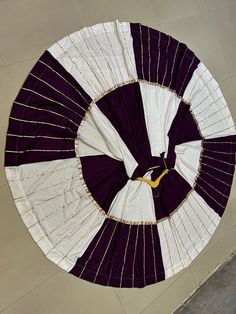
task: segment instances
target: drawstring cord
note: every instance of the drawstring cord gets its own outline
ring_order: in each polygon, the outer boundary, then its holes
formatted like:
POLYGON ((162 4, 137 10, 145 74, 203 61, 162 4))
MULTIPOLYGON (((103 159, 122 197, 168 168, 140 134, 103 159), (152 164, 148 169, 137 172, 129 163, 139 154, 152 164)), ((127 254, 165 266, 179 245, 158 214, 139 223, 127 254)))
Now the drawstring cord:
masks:
MULTIPOLYGON (((136 178, 136 180, 145 182, 145 183, 149 184, 152 188, 156 188, 159 184, 162 178, 170 171, 169 169, 165 169, 159 176, 155 181, 154 181, 141 177, 136 178)), ((155 166, 157 167, 152 167, 147 169, 147 170, 151 170, 155 168, 157 168, 160 166, 155 166)))
MULTIPOLYGON (((163 171, 155 181, 154 181, 141 177, 136 178, 136 180, 144 182, 148 184, 153 188, 157 188, 160 183, 161 179, 171 170, 169 168, 168 170, 165 162, 165 160, 163 157, 163 161, 166 169, 164 170, 163 171)), ((147 171, 155 169, 161 167, 159 166, 155 166, 148 168, 147 171)))

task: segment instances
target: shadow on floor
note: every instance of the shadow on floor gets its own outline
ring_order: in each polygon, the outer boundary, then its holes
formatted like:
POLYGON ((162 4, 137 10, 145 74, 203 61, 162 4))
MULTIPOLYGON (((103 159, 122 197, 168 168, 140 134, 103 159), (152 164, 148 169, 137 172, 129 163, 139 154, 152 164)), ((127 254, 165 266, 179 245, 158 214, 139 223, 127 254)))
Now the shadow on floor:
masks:
POLYGON ((198 291, 192 296, 189 301, 174 313, 176 314, 236 314, 236 255, 234 255, 227 263, 208 279, 198 291))

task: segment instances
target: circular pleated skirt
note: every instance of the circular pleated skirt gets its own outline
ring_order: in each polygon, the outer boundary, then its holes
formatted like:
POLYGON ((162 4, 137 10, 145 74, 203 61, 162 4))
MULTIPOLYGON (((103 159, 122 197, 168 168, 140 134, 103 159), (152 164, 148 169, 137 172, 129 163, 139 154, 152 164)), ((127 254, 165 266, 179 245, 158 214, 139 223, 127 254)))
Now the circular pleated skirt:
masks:
POLYGON ((228 201, 234 173, 236 140, 235 126, 226 102, 217 83, 205 66, 186 45, 159 31, 140 24, 115 21, 84 28, 61 39, 44 52, 28 75, 15 100, 10 114, 5 153, 5 170, 16 206, 28 230, 47 258, 69 273, 95 283, 116 287, 143 287, 169 278, 190 264, 208 243, 220 221, 228 201))

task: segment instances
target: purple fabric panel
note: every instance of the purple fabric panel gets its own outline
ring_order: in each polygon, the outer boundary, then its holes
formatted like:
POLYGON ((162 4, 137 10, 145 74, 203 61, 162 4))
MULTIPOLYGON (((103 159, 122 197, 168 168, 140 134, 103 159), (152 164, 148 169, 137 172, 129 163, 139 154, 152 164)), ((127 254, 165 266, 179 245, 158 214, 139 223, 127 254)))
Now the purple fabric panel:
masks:
POLYGON ((139 83, 132 83, 134 84, 125 85, 104 96, 104 97, 97 102, 97 106, 113 125, 137 162, 146 169, 150 166, 152 159, 150 146, 146 126, 142 98, 139 83))
POLYGON ((47 50, 37 62, 26 79, 14 102, 9 119, 8 134, 12 134, 17 136, 8 136, 6 143, 5 166, 16 166, 21 164, 67 158, 75 157, 74 144, 73 140, 77 135, 77 130, 88 106, 91 101, 91 99, 85 92, 78 83, 62 66, 47 50), (57 139, 46 139, 44 136, 53 137, 57 139), (37 138, 30 138, 30 136, 37 136, 37 138), (24 150, 30 150, 23 153, 24 150))
MULTIPOLYGON (((139 246, 137 249, 137 253, 139 257, 139 252, 143 252, 142 261, 143 262, 141 265, 141 259, 136 259, 135 268, 137 274, 138 272, 137 278, 141 279, 143 274, 144 280, 144 285, 149 285, 161 281, 165 279, 165 272, 162 257, 160 242, 157 225, 140 225, 138 231, 139 229, 139 246)), ((130 256, 132 252, 130 249, 130 256)), ((137 284, 138 286, 138 281, 137 284)))
MULTIPOLYGON (((42 102, 42 98, 36 94, 35 96, 31 95, 31 98, 34 99, 34 105, 29 106, 25 107, 21 101, 22 104, 16 104, 16 106, 13 106, 10 117, 13 118, 27 120, 27 121, 37 121, 45 123, 57 124, 59 128, 64 127, 68 129, 68 135, 76 135, 78 127, 81 120, 81 117, 72 112, 72 117, 62 114, 65 109, 58 104, 49 103, 46 99, 45 103, 42 102), (73 120, 80 120, 78 122, 73 120), (35 105, 37 102, 38 106, 35 105)), ((29 96, 30 92, 26 91, 23 91, 24 96, 27 97, 29 96)), ((30 122, 28 124, 32 130, 30 122)))
MULTIPOLYGON (((40 150, 44 150, 44 159, 50 160, 51 154, 52 156, 51 147, 56 147, 56 151, 53 152, 55 159, 62 159, 74 157, 76 156, 74 150, 74 140, 66 140, 62 138, 61 139, 43 138, 35 138, 32 142, 32 138, 25 138, 21 142, 21 149, 25 153, 18 153, 17 157, 19 164, 26 164, 29 159, 33 162, 38 162, 38 155, 41 153, 40 150), (37 144, 37 148, 35 148, 35 141, 37 144), (26 151, 30 149, 32 151, 26 151), (45 150, 50 150, 46 152, 45 150)), ((6 150, 11 150, 9 151, 15 150, 16 144, 16 137, 8 136, 6 143, 6 150)), ((10 153, 6 153, 8 158, 8 163, 12 165, 15 161, 15 154, 10 153)))
MULTIPOLYGON (((169 216, 178 206, 185 198, 188 193, 191 189, 190 185, 176 170, 172 170, 162 178, 159 185, 156 189, 152 189, 156 218, 158 220, 169 216)), ((163 170, 154 171, 151 176, 153 182, 160 175, 163 170)))
MULTIPOLYGON (((14 102, 11 112, 8 133, 18 135, 27 135, 31 136, 44 135, 49 136, 60 137, 64 135, 63 137, 76 138, 77 134, 77 126, 65 116, 61 115, 61 116, 54 113, 49 105, 39 107, 42 109, 50 110, 51 111, 40 110, 34 109, 37 107, 30 106, 29 108, 14 102), (47 124, 34 123, 30 121, 42 122, 47 124), (49 126, 48 128, 48 123, 54 124, 57 126, 49 126), (17 120, 18 119, 26 120, 26 122, 22 122, 17 120), (18 132, 21 128, 21 133, 18 132)), ((25 94, 25 97, 27 97, 28 92, 22 91, 22 94, 25 94)))
MULTIPOLYGON (((130 23, 131 34, 133 39, 133 45, 135 61, 137 74, 138 79, 145 79, 144 75, 142 71, 142 57, 141 48, 142 44, 141 39, 142 38, 140 34, 140 28, 139 24, 130 23)), ((146 55, 145 58, 147 58, 146 55)), ((141 28, 142 30, 142 25, 141 28)), ((144 54, 144 51, 143 52, 144 54)))
MULTIPOLYGON (((60 87, 59 90, 70 97, 70 98, 74 100, 86 109, 88 107, 88 103, 92 102, 91 98, 84 90, 70 73, 68 73, 66 69, 46 50, 40 58, 40 60, 50 66, 53 69, 45 69, 45 71, 48 71, 46 77, 50 84, 54 83, 56 87, 60 87), (68 82, 65 85, 65 79, 68 82), (58 74, 54 73, 57 72, 58 74)), ((41 72, 37 72, 38 68, 34 67, 31 72, 37 75, 41 72)), ((43 68, 47 68, 43 63, 43 67, 41 71, 43 71, 43 68)), ((45 74, 44 77, 45 79, 45 74)))
POLYGON ((95 155, 97 156, 80 157, 82 166, 83 176, 87 186, 93 197, 103 210, 108 211, 113 200, 117 193, 122 189, 129 179, 127 175, 125 170, 124 163, 116 160, 105 155, 95 155))
MULTIPOLYGON (((162 157, 157 157, 151 156, 149 142, 147 134, 143 108, 141 101, 139 84, 135 83, 130 85, 124 86, 106 96, 98 102, 98 107, 114 126, 132 154, 137 161, 138 165, 131 178, 133 180, 138 177, 142 177, 146 172, 149 167, 160 164, 161 168, 155 170, 152 175, 152 180, 155 180, 161 173, 166 168, 162 157), (134 115, 138 118, 133 119, 134 115)), ((182 178, 178 172, 173 170, 163 178, 157 190, 153 190, 154 201, 156 213, 156 218, 160 219, 171 214, 178 206, 186 196, 192 187, 182 178), (159 193, 159 197, 154 196, 159 193)), ((193 118, 188 105, 180 101, 179 108, 168 133, 169 139, 169 145, 167 155, 165 162, 169 169, 174 167, 175 163, 175 145, 191 141, 202 139, 195 121, 193 118)), ((99 194, 94 197, 102 207, 99 194)))
MULTIPOLYGON (((151 82, 158 82, 158 75, 157 71, 158 63, 158 57, 159 43, 159 39, 161 33, 151 28, 149 28, 150 44, 150 58, 149 63, 150 75, 146 76, 146 78, 150 79, 151 82)), ((138 74, 138 78, 140 78, 139 71, 140 71, 140 67, 136 64, 141 61, 140 60, 136 54, 137 49, 135 49, 135 56, 136 66, 138 74)), ((160 54, 159 67, 159 69, 162 62, 161 55, 160 54)), ((133 41, 133 45, 136 45, 137 36, 136 34, 135 41, 133 41)), ((145 52, 145 56, 147 59, 147 55, 145 52)), ((135 36, 134 34, 133 37, 135 36)))
MULTIPOLYGON (((149 167, 150 166, 156 166, 158 165, 162 168, 154 169, 154 171, 160 174, 160 170, 161 172, 164 168, 165 170, 165 165, 166 165, 168 169, 174 167, 175 163, 175 156, 174 149, 169 149, 170 153, 168 154, 167 158, 163 158, 163 153, 161 157, 153 156, 150 159, 149 167)), ((137 166, 132 175, 131 179, 134 180, 139 177, 143 177, 147 171, 147 167, 144 167, 142 164, 137 166)))
POLYGON ((106 219, 103 225, 94 238, 82 256, 76 262, 75 266, 71 269, 70 273, 74 275, 98 284, 105 285, 109 285, 115 287, 143 287, 146 285, 152 284, 165 279, 164 269, 162 259, 159 236, 156 225, 131 225, 123 224, 114 220, 106 219))
MULTIPOLYGON (((60 139, 46 138, 42 138, 37 145, 37 149, 41 150, 44 149, 49 149, 52 147, 57 147, 58 150, 74 149, 74 140, 67 141, 67 140, 60 139)), ((24 143, 22 140, 22 144, 21 148, 23 151, 26 150, 33 149, 34 145, 32 143, 32 138, 24 138, 24 143)), ((9 136, 7 142, 7 147, 6 145, 7 150, 13 150, 15 147, 15 137, 9 136)), ((39 138, 35 138, 36 143, 38 139, 39 138)))
POLYGON ((207 150, 224 152, 229 153, 234 153, 229 156, 221 156, 224 158, 230 158, 230 161, 234 163, 235 163, 235 157, 234 152, 235 154, 236 152, 236 135, 228 135, 230 136, 218 137, 219 138, 204 139, 204 148, 207 150))
POLYGON ((186 53, 183 53, 181 60, 177 60, 179 61, 179 69, 178 67, 175 74, 176 78, 176 82, 174 90, 175 90, 178 95, 183 96, 185 90, 188 84, 191 79, 194 72, 197 68, 200 61, 191 50, 187 49, 186 53))
MULTIPOLYGON (((161 181, 157 189, 152 189, 156 216, 157 220, 161 219, 170 215, 178 206, 185 198, 188 193, 191 189, 191 187, 187 181, 175 170, 171 170, 161 181)), ((167 157, 165 160, 167 168, 169 169, 174 167, 175 163, 176 154, 175 153, 175 146, 187 142, 202 139, 195 121, 192 116, 189 110, 189 106, 182 102, 181 101, 176 115, 173 120, 170 128, 168 132, 169 140, 169 144, 168 148, 167 157)), ((163 164, 161 164, 161 168, 156 170, 152 174, 152 180, 155 180, 162 172, 165 168, 163 164)))
MULTIPOLYGON (((178 206, 185 198, 188 193, 191 189, 191 187, 187 181, 175 170, 171 170, 161 181, 157 189, 152 189, 156 215, 157 220, 161 219, 170 215, 178 206)), ((167 169, 174 168, 176 155, 175 154, 175 146, 187 142, 197 140, 203 140, 200 134, 196 123, 189 109, 189 106, 182 102, 180 102, 178 110, 176 115, 173 120, 168 132, 169 140, 169 144, 166 161, 167 169)), ((152 180, 154 180, 161 174, 165 167, 161 163, 161 168, 156 170, 152 174, 152 180)))
POLYGON ((173 90, 179 95, 183 95, 187 85, 191 78, 200 61, 190 49, 189 50, 185 44, 179 42, 170 36, 158 31, 136 23, 131 23, 131 34, 133 38, 133 44, 137 73, 139 79, 144 79, 148 81, 155 82, 168 87, 173 90))
POLYGON ((177 145, 191 141, 200 140, 202 140, 202 137, 199 131, 198 126, 192 115, 190 111, 190 106, 181 101, 179 105, 178 110, 173 120, 170 128, 168 132, 169 140, 172 144, 177 145))
POLYGON ((230 193, 235 169, 236 135, 210 139, 205 139, 203 142, 203 151, 201 161, 201 166, 199 176, 197 180, 195 189, 215 212, 222 216, 226 207, 230 193))
MULTIPOLYGON (((150 65, 149 54, 148 52, 150 51, 149 44, 150 46, 150 41, 148 37, 149 36, 142 36, 142 39, 143 51, 147 52, 143 55, 143 70, 144 78, 148 78, 146 79, 149 80, 150 72, 150 65)), ((146 30, 145 31, 145 33, 147 32, 148 28, 146 26, 142 26, 142 31, 146 30)))
MULTIPOLYGON (((31 151, 29 152, 19 153, 17 156, 17 165, 32 163, 43 161, 57 160, 61 159, 65 159, 72 158, 76 156, 74 152, 72 151, 54 151, 52 157, 52 152, 44 151, 45 152, 37 151, 31 151), (39 155, 44 155, 40 158, 39 159, 39 155)), ((16 158, 14 154, 10 153, 6 153, 5 156, 5 160, 8 160, 5 162, 5 166, 11 166, 16 165, 16 158)))

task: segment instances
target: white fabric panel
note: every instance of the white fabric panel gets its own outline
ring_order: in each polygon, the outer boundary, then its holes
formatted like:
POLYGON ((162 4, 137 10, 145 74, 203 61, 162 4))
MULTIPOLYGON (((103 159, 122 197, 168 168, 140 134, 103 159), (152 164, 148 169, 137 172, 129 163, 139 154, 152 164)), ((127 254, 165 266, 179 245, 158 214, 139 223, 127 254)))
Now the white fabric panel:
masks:
MULTIPOLYGON (((156 219, 152 193, 152 188, 147 184, 141 181, 137 181, 129 180, 125 186, 118 192, 111 205, 108 213, 112 216, 126 220, 130 221, 147 222, 155 221, 156 219)), ((148 171, 144 177, 151 180, 151 175, 152 171, 148 171)))
POLYGON ((165 278, 171 277, 173 275, 182 269, 183 267, 181 264, 180 259, 178 256, 177 246, 176 245, 174 235, 169 219, 166 219, 161 222, 157 224, 157 227, 159 235, 161 246, 162 258, 165 271, 165 278))
POLYGON ((226 136, 235 134, 235 127, 229 109, 218 84, 214 79, 209 71, 201 61, 199 65, 195 71, 184 93, 183 98, 191 104, 191 110, 197 121, 202 134, 206 138, 214 138, 226 136))
POLYGON ((163 261, 166 275, 166 279, 189 265, 194 258, 198 255, 206 245, 214 232, 220 221, 220 216, 211 208, 208 205, 200 195, 193 190, 185 201, 171 217, 158 223, 157 226, 160 238, 163 261))
POLYGON ((79 179, 78 158, 66 159, 22 165, 17 167, 6 167, 6 173, 11 189, 15 203, 23 221, 34 239, 48 258, 55 263, 60 265, 64 270, 69 271, 74 265, 78 257, 82 255, 104 222, 105 216, 99 211, 86 193, 79 179))
POLYGON ((170 128, 172 121, 176 114, 181 100, 173 93, 166 89, 159 86, 151 85, 147 83, 140 83, 141 92, 142 96, 145 118, 147 129, 151 150, 153 156, 159 156, 164 150, 166 157, 168 148, 169 138, 167 134, 170 128))
POLYGON ((185 143, 175 146, 176 157, 175 166, 175 170, 178 171, 181 176, 193 187, 196 177, 198 174, 198 170, 200 163, 200 157, 202 148, 201 143, 201 141, 190 141, 192 142, 185 143))
POLYGON ((93 105, 91 109, 88 113, 87 118, 84 123, 79 132, 76 142, 76 155, 79 157, 97 155, 104 154, 118 160, 123 161, 126 169, 127 175, 131 177, 135 168, 136 168, 138 164, 132 155, 116 130, 111 123, 107 118, 99 109, 97 105, 93 105))
POLYGON ((93 99, 117 85, 123 82, 133 80, 137 78, 131 32, 129 23, 125 22, 114 21, 114 22, 101 23, 93 26, 84 28, 65 37, 50 47, 48 50, 78 82, 89 95, 93 99))

